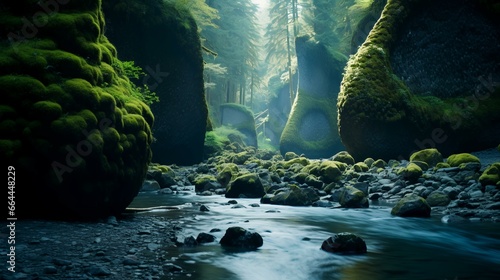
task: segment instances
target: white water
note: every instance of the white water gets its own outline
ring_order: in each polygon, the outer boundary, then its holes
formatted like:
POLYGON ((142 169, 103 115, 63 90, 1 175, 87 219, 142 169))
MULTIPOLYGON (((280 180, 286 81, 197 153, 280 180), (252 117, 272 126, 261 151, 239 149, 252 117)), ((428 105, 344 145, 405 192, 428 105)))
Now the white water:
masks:
POLYGON ((183 235, 196 237, 200 232, 207 232, 216 227, 223 231, 212 233, 219 241, 228 227, 239 226, 260 233, 265 244, 254 252, 227 252, 216 243, 210 243, 192 248, 180 247, 166 254, 166 259, 182 254, 177 263, 188 271, 194 271, 189 279, 237 279, 246 280, 275 279, 410 279, 500 279, 500 224, 486 223, 442 224, 438 215, 428 218, 399 218, 390 215, 391 207, 371 205, 369 209, 337 209, 281 206, 262 204, 258 207, 249 207, 250 203, 258 203, 259 199, 237 199, 245 208, 232 209, 232 205, 223 205, 229 200, 220 196, 172 195, 142 194, 132 203, 133 207, 142 207, 164 205, 182 205, 182 209, 143 213, 138 215, 165 215, 183 221, 183 235), (323 240, 338 232, 352 232, 362 237, 367 245, 368 253, 363 255, 337 255, 324 252, 319 249, 323 240), (209 212, 198 211, 201 203, 211 208, 209 212))

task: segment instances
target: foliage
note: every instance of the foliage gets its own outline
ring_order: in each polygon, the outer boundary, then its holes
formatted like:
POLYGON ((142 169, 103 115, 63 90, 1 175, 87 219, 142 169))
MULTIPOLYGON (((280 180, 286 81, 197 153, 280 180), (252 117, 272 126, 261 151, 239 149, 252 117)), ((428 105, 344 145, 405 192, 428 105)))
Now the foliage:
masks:
POLYGON ((198 26, 199 31, 200 31, 207 27, 217 28, 217 25, 213 22, 219 18, 218 11, 207 4, 205 0, 164 0, 167 2, 173 3, 177 9, 186 9, 190 11, 196 22, 198 26))
MULTIPOLYGON (((115 70, 118 73, 132 79, 138 80, 140 78, 145 74, 140 66, 135 65, 134 61, 122 61, 115 59, 113 66, 115 70)), ((136 85, 135 83, 131 82, 131 91, 132 95, 145 103, 149 105, 153 104, 155 102, 159 102, 159 98, 156 93, 151 91, 145 83, 142 87, 136 85)))

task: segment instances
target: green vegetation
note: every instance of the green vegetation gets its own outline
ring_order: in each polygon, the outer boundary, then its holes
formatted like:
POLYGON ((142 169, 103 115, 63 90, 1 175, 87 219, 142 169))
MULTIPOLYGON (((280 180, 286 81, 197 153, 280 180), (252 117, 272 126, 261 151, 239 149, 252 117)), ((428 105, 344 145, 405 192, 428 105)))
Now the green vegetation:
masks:
MULTIPOLYGON (((145 75, 142 68, 136 65, 135 65, 134 61, 126 61, 114 60, 113 67, 117 73, 121 74, 131 79, 138 80, 145 75)), ((150 105, 156 102, 159 102, 160 100, 156 93, 151 91, 150 90, 147 84, 141 86, 137 86, 135 83, 131 83, 131 92, 134 97, 144 102, 145 104, 150 105)))
POLYGON ((464 163, 474 162, 479 163, 480 163, 480 159, 475 156, 471 154, 467 153, 461 153, 459 154, 455 154, 451 155, 448 157, 446 162, 452 167, 457 167, 464 163))

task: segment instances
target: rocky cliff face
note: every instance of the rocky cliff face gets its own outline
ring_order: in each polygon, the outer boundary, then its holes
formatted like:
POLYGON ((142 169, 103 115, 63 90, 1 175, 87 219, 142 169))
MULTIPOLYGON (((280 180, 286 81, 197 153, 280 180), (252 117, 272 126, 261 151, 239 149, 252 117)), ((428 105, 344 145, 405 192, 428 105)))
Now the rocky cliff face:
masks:
POLYGON ((282 154, 290 151, 313 158, 327 158, 343 149, 338 133, 336 103, 342 68, 344 61, 336 60, 328 51, 325 46, 306 37, 301 37, 296 40, 299 74, 298 93, 291 111, 290 116, 281 136, 280 143, 280 150, 282 154))
POLYGON ((152 105, 152 110, 155 116, 155 125, 153 129, 155 141, 152 146, 153 152, 153 161, 162 163, 186 165, 201 162, 203 155, 203 145, 207 122, 208 111, 205 99, 203 80, 203 64, 200 41, 195 21, 187 11, 180 10, 164 1, 144 0, 109 0, 104 2, 104 9, 106 20, 106 34, 117 48, 120 58, 126 60, 132 60, 143 69, 146 74, 145 78, 137 81, 138 85, 145 84, 159 96, 160 102, 152 105))
POLYGON ((0 155, 4 161, 15 169, 16 186, 15 191, 17 216, 71 218, 76 217, 93 218, 120 213, 132 200, 141 186, 151 159, 151 152, 153 116, 148 106, 135 97, 135 92, 128 79, 120 74, 122 72, 115 48, 104 35, 104 19, 101 9, 101 1, 54 1, 40 2, 24 0, 20 1, 5 1, 0 4, 0 66, 0 93, 2 100, 0 107, 0 155))
POLYGON ((500 56, 497 52, 499 23, 495 16, 495 1, 427 1, 423 0, 403 1, 388 1, 379 20, 371 31, 367 39, 348 63, 342 83, 338 101, 340 136, 347 149, 356 159, 373 158, 407 158, 412 151, 436 147, 445 155, 462 151, 472 151, 496 146, 500 138, 500 90, 498 86, 500 56))

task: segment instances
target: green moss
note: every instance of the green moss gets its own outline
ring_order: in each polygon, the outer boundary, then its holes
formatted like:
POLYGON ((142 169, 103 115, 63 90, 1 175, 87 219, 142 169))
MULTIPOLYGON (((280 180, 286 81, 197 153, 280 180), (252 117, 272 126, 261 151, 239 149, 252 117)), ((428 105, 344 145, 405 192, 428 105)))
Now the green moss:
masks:
POLYGON ((61 106, 57 103, 49 101, 38 101, 33 104, 33 111, 32 113, 37 116, 40 116, 41 119, 48 120, 53 120, 59 118, 62 114, 62 110, 61 106))
POLYGON ((340 169, 343 168, 339 166, 339 162, 329 161, 324 161, 320 164, 319 171, 320 175, 323 181, 324 182, 328 184, 329 183, 334 182, 339 180, 342 174, 342 170, 340 169))
POLYGON ((441 154, 437 149, 433 148, 429 149, 425 149, 414 153, 410 156, 410 161, 421 161, 426 163, 431 166, 434 166, 439 163, 443 161, 443 158, 441 154))
POLYGON ((354 159, 347 151, 342 151, 333 156, 333 160, 336 161, 337 161, 352 165, 355 164, 356 161, 354 159))
POLYGON ((399 170, 398 170, 397 174, 403 176, 403 178, 412 182, 414 182, 419 178, 422 176, 423 172, 421 168, 416 164, 412 162, 410 162, 407 167, 402 168, 399 170))
POLYGON ((304 92, 299 91, 291 110, 290 116, 282 133, 280 141, 280 149, 283 154, 289 151, 293 151, 300 154, 305 154, 311 158, 316 158, 325 157, 326 154, 332 155, 340 144, 337 132, 337 121, 336 114, 332 113, 331 108, 335 108, 336 104, 334 98, 324 98, 312 96, 304 92), (309 112, 321 113, 327 120, 329 127, 323 128, 329 131, 329 135, 321 139, 313 140, 302 139, 300 132, 301 123, 309 112))
POLYGON ((303 166, 305 166, 309 165, 310 162, 309 159, 308 159, 304 157, 297 157, 299 158, 294 158, 285 162, 284 161, 283 167, 287 169, 293 165, 294 164, 299 164, 303 166))
POLYGON ((489 185, 497 185, 498 187, 500 180, 500 162, 496 162, 498 163, 494 163, 487 168, 486 168, 482 174, 479 178, 479 182, 484 186, 489 185))
MULTIPOLYGON (((391 47, 395 44, 396 34, 400 34, 408 15, 417 1, 389 0, 381 16, 363 44, 347 63, 337 103, 339 114, 338 124, 341 138, 348 151, 356 158, 377 157, 388 159, 406 155, 415 148, 415 143, 427 143, 431 140, 444 154, 449 154, 452 149, 470 149, 470 145, 477 142, 471 136, 483 132, 485 120, 497 120, 500 97, 498 90, 491 94, 487 102, 479 102, 478 106, 468 106, 462 108, 456 104, 470 104, 470 93, 464 93, 463 97, 457 98, 441 99, 430 96, 415 96, 408 88, 392 71, 390 59, 391 47), (453 139, 458 145, 450 145, 441 139, 453 139)), ((486 145, 482 140, 477 146, 486 145)))
POLYGON ((372 164, 372 167, 383 168, 384 168, 388 165, 387 164, 383 159, 379 159, 375 160, 372 164))
POLYGON ((353 165, 353 170, 356 172, 367 172, 369 169, 368 165, 367 165, 363 162, 358 162, 353 165))
POLYGON ((464 163, 475 162, 480 163, 480 159, 475 156, 471 154, 467 153, 462 153, 458 154, 455 154, 451 155, 448 157, 446 162, 452 167, 457 167, 464 163))

